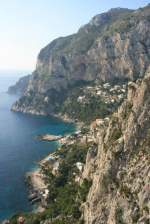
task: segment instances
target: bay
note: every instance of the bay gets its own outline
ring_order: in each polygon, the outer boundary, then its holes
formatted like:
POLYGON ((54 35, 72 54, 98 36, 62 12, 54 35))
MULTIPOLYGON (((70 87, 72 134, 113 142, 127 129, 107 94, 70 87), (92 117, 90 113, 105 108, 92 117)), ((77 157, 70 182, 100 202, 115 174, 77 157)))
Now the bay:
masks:
POLYGON ((6 92, 8 87, 16 82, 19 77, 14 74, 7 75, 0 73, 0 220, 7 218, 19 211, 29 211, 32 209, 27 199, 27 188, 25 184, 25 176, 26 172, 36 168, 38 162, 46 156, 51 152, 55 150, 58 146, 57 142, 41 142, 35 139, 36 135, 47 133, 55 135, 62 135, 66 133, 71 133, 75 131, 75 126, 70 123, 66 123, 52 117, 48 117, 28 115, 19 113, 15 113, 10 110, 12 104, 17 100, 17 96, 8 95, 6 92))

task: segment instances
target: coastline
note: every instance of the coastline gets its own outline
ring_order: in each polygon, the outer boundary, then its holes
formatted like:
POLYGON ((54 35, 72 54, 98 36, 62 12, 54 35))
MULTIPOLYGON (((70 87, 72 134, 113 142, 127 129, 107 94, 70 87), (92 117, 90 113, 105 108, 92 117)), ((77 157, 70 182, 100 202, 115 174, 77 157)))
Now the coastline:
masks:
MULTIPOLYGON (((36 197, 33 197, 33 200, 28 200, 34 205, 31 210, 33 213, 42 212, 46 209, 47 203, 46 204, 47 195, 45 198, 45 189, 46 191, 48 190, 46 184, 45 185, 45 180, 41 172, 41 165, 44 163, 52 156, 53 152, 52 152, 49 154, 37 163, 36 167, 32 170, 30 170, 25 174, 25 178, 28 192, 28 199, 31 197, 29 196, 36 194, 36 197), (40 200, 38 199, 39 197, 40 195, 40 200)), ((21 113, 47 117, 53 117, 57 119, 61 122, 61 121, 67 123, 72 123, 74 126, 73 130, 72 130, 66 134, 67 135, 63 137, 69 136, 80 130, 81 130, 82 126, 84 125, 83 122, 79 122, 79 121, 68 117, 67 115, 57 114, 50 114, 38 113, 35 111, 30 112, 24 111, 22 111, 12 110, 16 112, 21 112, 21 113)), ((61 141, 55 140, 53 141, 58 144, 55 150, 55 153, 58 149, 59 150, 60 145, 63 144, 61 141)))
POLYGON ((45 209, 46 204, 44 204, 44 198, 47 187, 46 183, 45 183, 43 175, 42 175, 40 167, 39 166, 36 170, 29 172, 26 173, 26 177, 25 177, 28 189, 29 194, 28 195, 28 200, 29 200, 31 204, 37 206, 34 208, 32 208, 32 212, 36 213, 39 212, 43 212, 45 209), (43 196, 43 200, 41 200, 42 198, 43 196))
MULTIPOLYGON (((32 195, 34 196, 35 193, 36 197, 33 197, 33 201, 31 199, 31 203, 35 204, 36 208, 31 211, 35 213, 39 212, 43 212, 46 208, 47 204, 48 191, 48 187, 45 182, 45 179, 41 171, 42 171, 42 166, 52 159, 53 160, 56 162, 57 160, 55 156, 56 153, 60 148, 62 144, 67 141, 68 137, 73 136, 71 135, 79 131, 83 125, 83 123, 81 122, 76 122, 75 120, 68 118, 70 117, 63 116, 59 114, 59 115, 52 116, 60 120, 67 123, 73 123, 75 126, 74 132, 70 132, 72 133, 65 135, 67 136, 61 136, 61 139, 57 139, 58 136, 56 136, 56 140, 54 139, 55 142, 57 142, 58 146, 55 151, 50 153, 45 157, 37 163, 38 165, 35 169, 26 173, 25 177, 29 193, 28 200, 32 195), (46 191, 46 195, 45 193, 46 191), (40 196, 40 200, 39 198, 40 196)), ((50 141, 47 139, 45 139, 45 141, 50 141)), ((41 141, 42 141, 42 139, 38 139, 41 141)))
POLYGON ((43 116, 47 117, 51 116, 64 122, 71 123, 73 123, 78 126, 81 127, 84 123, 72 118, 71 118, 66 114, 64 114, 64 115, 60 113, 56 114, 53 113, 49 114, 46 113, 42 111, 38 112, 34 110, 29 110, 19 109, 15 107, 14 108, 14 103, 11 108, 11 111, 16 112, 22 113, 25 114, 29 114, 37 116, 43 116))
POLYGON ((69 117, 67 114, 63 115, 60 113, 58 114, 52 114, 52 116, 61 120, 64 122, 73 123, 75 125, 76 129, 76 131, 80 129, 81 129, 84 124, 84 123, 75 119, 69 117))

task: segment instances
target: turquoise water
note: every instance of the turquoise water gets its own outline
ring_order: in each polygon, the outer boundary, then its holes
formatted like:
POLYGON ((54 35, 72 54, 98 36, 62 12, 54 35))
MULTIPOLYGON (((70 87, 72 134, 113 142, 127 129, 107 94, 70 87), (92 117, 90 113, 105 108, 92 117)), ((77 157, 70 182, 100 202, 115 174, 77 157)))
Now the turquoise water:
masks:
POLYGON ((27 189, 24 180, 25 173, 29 171, 35 167, 37 163, 49 153, 55 150, 58 146, 56 142, 40 142, 34 138, 36 137, 34 136, 45 133, 56 134, 56 135, 73 132, 75 128, 73 124, 65 123, 59 120, 52 117, 47 117, 27 115, 19 113, 15 113, 10 111, 11 104, 18 98, 15 96, 11 96, 5 93, 8 86, 16 81, 17 77, 4 76, 0 75, 0 221, 10 216, 19 211, 27 211, 31 210, 31 206, 27 200, 27 189))

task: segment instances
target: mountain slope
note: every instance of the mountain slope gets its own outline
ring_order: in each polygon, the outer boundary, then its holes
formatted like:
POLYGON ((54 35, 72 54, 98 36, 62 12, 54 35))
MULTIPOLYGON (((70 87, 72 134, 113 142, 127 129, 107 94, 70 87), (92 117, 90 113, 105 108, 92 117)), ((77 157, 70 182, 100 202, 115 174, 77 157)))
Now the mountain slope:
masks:
POLYGON ((25 92, 29 82, 31 75, 27 75, 27 76, 20 78, 17 83, 13 86, 10 86, 8 90, 8 93, 11 94, 23 95, 25 92))
POLYGON ((128 97, 116 113, 111 116, 109 122, 102 121, 97 131, 98 152, 94 159, 90 151, 88 152, 86 164, 83 175, 83 177, 93 180, 92 186, 88 195, 87 201, 82 207, 84 218, 86 224, 110 224, 114 223, 119 224, 119 223, 136 224, 149 224, 150 198, 150 175, 150 147, 150 97, 149 99, 150 91, 150 69, 143 80, 139 80, 135 83, 131 82, 129 84, 128 97))
POLYGON ((89 82, 101 81, 124 80, 129 79, 133 80, 143 75, 149 65, 150 57, 150 6, 135 11, 117 8, 96 16, 86 25, 79 29, 78 33, 71 35, 72 36, 58 38, 42 49, 38 57, 36 69, 33 73, 30 81, 23 96, 12 108, 15 111, 19 111, 37 114, 46 114, 55 113, 59 106, 62 105, 68 94, 68 92, 72 91, 78 84, 83 85, 89 82))
POLYGON ((81 133, 77 134, 65 143, 53 154, 55 163, 47 162, 41 168, 42 175, 48 185, 49 193, 46 202, 46 206, 43 212, 35 213, 17 213, 11 220, 10 224, 17 224, 17 217, 23 216, 28 224, 38 223, 41 224, 99 224, 149 224, 150 198, 150 107, 150 66, 143 79, 139 79, 135 82, 129 82, 128 87, 128 94, 127 98, 114 114, 103 119, 96 119, 90 130, 82 130, 81 133), (59 163, 58 169, 56 171, 55 162, 59 163), (81 169, 77 169, 79 164, 81 169))

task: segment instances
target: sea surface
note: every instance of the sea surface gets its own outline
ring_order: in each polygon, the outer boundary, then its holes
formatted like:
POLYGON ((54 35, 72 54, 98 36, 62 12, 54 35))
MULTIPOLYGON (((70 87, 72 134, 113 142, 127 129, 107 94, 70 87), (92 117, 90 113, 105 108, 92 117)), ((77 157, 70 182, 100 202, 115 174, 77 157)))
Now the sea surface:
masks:
POLYGON ((36 136, 40 134, 48 133, 56 135, 74 132, 76 127, 72 124, 63 122, 59 120, 52 117, 47 117, 28 115, 18 113, 10 112, 11 105, 15 102, 18 97, 16 96, 8 95, 6 92, 9 86, 13 84, 18 80, 18 76, 13 72, 6 72, 0 72, 0 220, 6 219, 14 214, 19 211, 29 211, 32 209, 27 199, 27 188, 25 184, 25 176, 26 172, 30 171, 36 168, 38 162, 46 156, 51 152, 55 150, 58 146, 57 142, 41 142, 35 139, 36 136))

